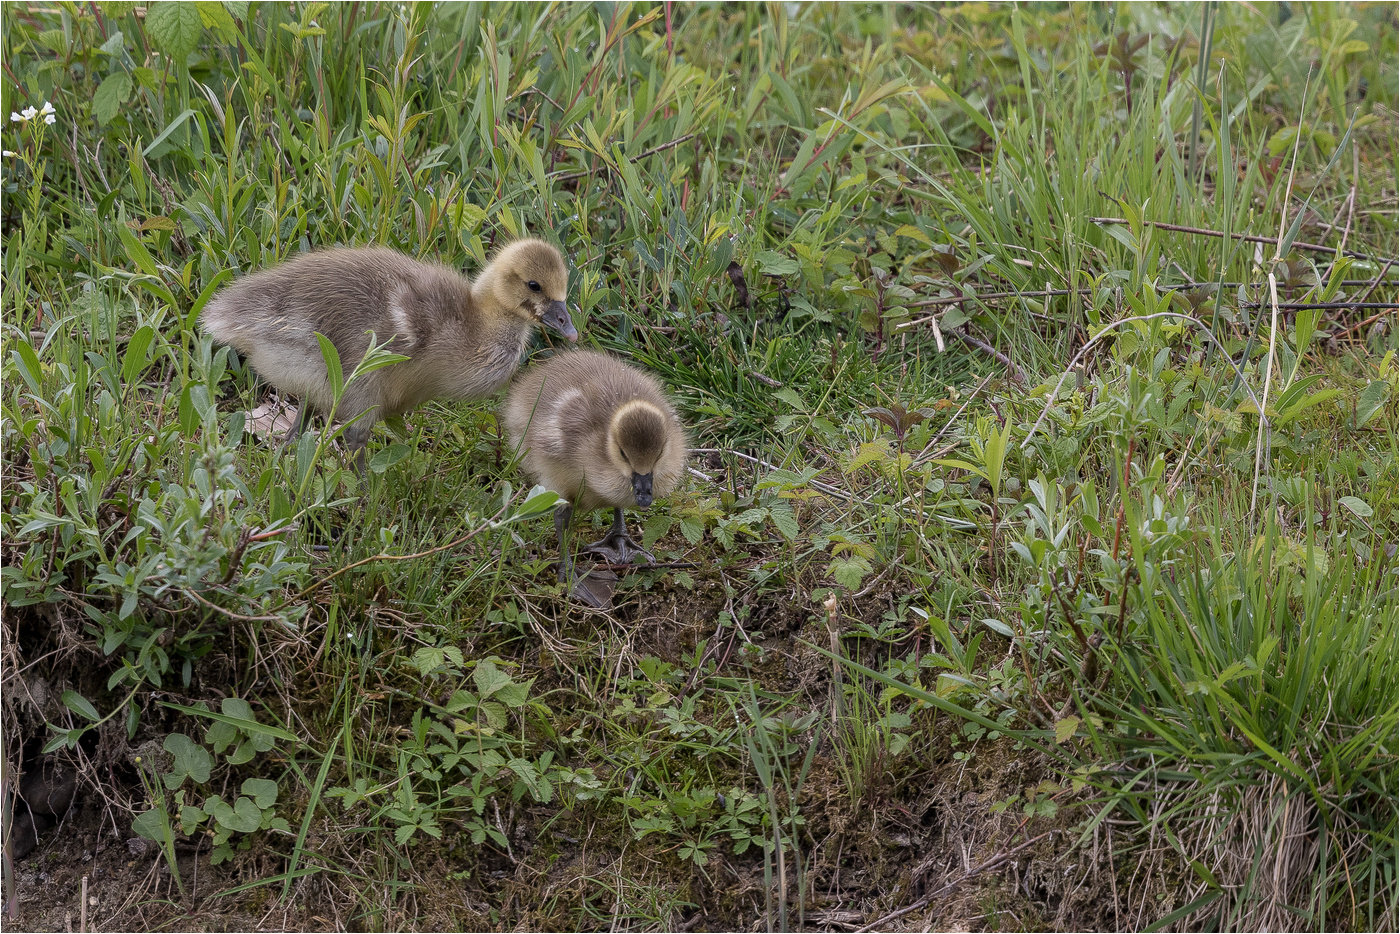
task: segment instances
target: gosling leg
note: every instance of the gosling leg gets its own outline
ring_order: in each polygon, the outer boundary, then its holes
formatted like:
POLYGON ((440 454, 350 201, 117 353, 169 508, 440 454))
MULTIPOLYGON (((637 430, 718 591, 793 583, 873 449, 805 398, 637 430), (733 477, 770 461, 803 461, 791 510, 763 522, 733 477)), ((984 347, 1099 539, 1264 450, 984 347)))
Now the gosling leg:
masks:
POLYGON ((554 523, 559 544, 560 554, 560 560, 558 566, 558 579, 560 583, 568 582, 572 576, 572 561, 567 539, 567 532, 573 513, 572 505, 568 503, 563 503, 556 507, 554 514, 554 523))
POLYGON ((614 564, 629 564, 637 556, 644 556, 649 562, 655 560, 653 555, 641 547, 627 534, 622 507, 614 509, 614 521, 608 534, 601 539, 586 546, 585 552, 599 554, 614 564))
POLYGON ((555 508, 554 521, 560 549, 560 560, 558 566, 558 582, 569 584, 569 593, 571 597, 588 606, 598 609, 605 609, 610 605, 611 587, 607 580, 591 581, 589 576, 577 576, 571 556, 567 535, 572 517, 573 509, 571 504, 565 503, 555 508))
POLYGON ((312 411, 309 405, 301 403, 298 409, 298 414, 293 424, 284 437, 279 447, 284 447, 294 444, 305 429, 309 426, 312 416, 312 411))

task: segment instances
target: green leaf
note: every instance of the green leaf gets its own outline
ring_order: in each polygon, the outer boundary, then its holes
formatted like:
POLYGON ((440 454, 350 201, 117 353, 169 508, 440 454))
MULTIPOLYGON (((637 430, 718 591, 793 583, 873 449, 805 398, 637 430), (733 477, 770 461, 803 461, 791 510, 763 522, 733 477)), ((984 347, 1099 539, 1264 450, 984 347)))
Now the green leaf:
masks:
POLYGON ((1390 383, 1386 380, 1373 380, 1362 391, 1357 399, 1355 427, 1359 428, 1365 425, 1377 414, 1382 410, 1389 396, 1390 383))
POLYGON ((167 788, 174 790, 182 784, 186 775, 198 783, 207 782, 211 775, 212 760, 209 751, 181 732, 167 735, 162 748, 172 756, 172 771, 165 776, 167 788))
POLYGON ((982 621, 984 625, 1001 635, 1009 639, 1014 639, 1014 631, 1004 623, 998 620, 991 618, 984 618, 982 621))
POLYGON ((388 447, 380 450, 369 460, 369 471, 378 474, 382 474, 408 456, 411 452, 410 446, 400 442, 395 442, 388 447))
POLYGON ((43 373, 36 354, 29 342, 21 338, 13 342, 14 350, 12 355, 23 379, 33 393, 42 394, 40 379, 43 373))
MULTIPOLYGON (((249 717, 241 717, 215 713, 205 709, 161 701, 162 706, 196 716, 227 723, 250 735, 260 734, 298 744, 299 740, 294 734, 277 727, 260 724, 251 718, 251 707, 247 708, 249 717)), ((236 698, 231 698, 223 700, 223 705, 226 711, 234 701, 246 706, 247 702, 236 698)))
POLYGON ((343 370, 338 352, 331 340, 321 333, 317 332, 315 336, 319 342, 321 353, 327 369, 328 380, 332 390, 333 397, 337 399, 343 394, 344 383, 343 370))
POLYGON ((777 276, 783 276, 794 275, 800 272, 800 264, 795 260, 772 251, 762 251, 755 258, 761 272, 766 275, 777 276))
POLYGON ((1063 744, 1073 737, 1081 721, 1079 717, 1075 716, 1069 716, 1055 722, 1055 742, 1058 744, 1063 744))
POLYGON ((850 591, 855 591, 859 590, 863 577, 870 573, 873 569, 869 561, 860 555, 845 555, 840 557, 833 558, 829 566, 829 572, 836 583, 850 591))
POLYGON ((184 66, 188 57, 197 47, 203 27, 197 3, 180 0, 163 0, 148 6, 145 21, 146 31, 158 47, 180 66, 184 66))
POLYGON ((545 512, 555 507, 560 498, 556 492, 546 489, 541 485, 536 485, 528 492, 525 500, 511 515, 508 521, 512 522, 527 519, 545 512))
MULTIPOLYGON (((92 112, 95 119, 101 124, 108 124, 117 114, 123 105, 130 99, 133 89, 130 77, 123 72, 118 72, 107 77, 94 93, 92 101, 92 112)), ((118 39, 121 33, 117 33, 118 39)))
POLYGON ((503 689, 512 683, 510 677, 503 672, 488 658, 479 662, 473 673, 473 677, 482 698, 484 699, 503 689))
MULTIPOLYGON (((160 276, 156 262, 144 245, 129 228, 123 217, 117 225, 118 234, 128 256, 141 273, 159 280, 160 276)), ((173 304, 172 298, 169 304, 173 304)))
POLYGON ((196 115, 192 109, 186 109, 174 118, 156 138, 142 150, 143 157, 150 156, 153 151, 164 142, 178 129, 184 125, 185 121, 196 115))
POLYGON ((530 683, 517 683, 512 681, 497 691, 494 695, 495 699, 509 707, 514 708, 522 707, 528 701, 530 683))
POLYGON ((1367 518, 1373 515, 1373 510, 1366 502, 1355 496, 1343 496, 1338 500, 1339 504, 1343 506, 1359 518, 1367 518))
POLYGON ((155 336, 155 332, 150 325, 144 325, 132 335, 123 359, 122 370, 123 384, 131 384, 146 367, 150 356, 149 352, 155 336))
POLYGON ((261 824, 261 811, 249 798, 239 796, 232 808, 220 798, 214 797, 206 801, 204 808, 223 827, 232 831, 248 833, 258 830, 261 824))
POLYGON ((165 839, 165 824, 163 812, 158 808, 153 808, 137 816, 132 822, 131 826, 134 833, 143 838, 162 843, 165 839))
POLYGON ((278 787, 275 781, 257 778, 249 778, 242 783, 241 790, 242 794, 252 798, 255 804, 260 808, 265 809, 275 804, 278 796, 278 787))
POLYGON ((800 527, 795 514, 791 508, 785 504, 776 504, 769 509, 770 517, 782 536, 789 541, 795 540, 800 535, 800 527))
POLYGON ((61 696, 61 702, 71 710, 87 719, 95 722, 101 719, 100 715, 92 704, 75 691, 67 690, 61 696))

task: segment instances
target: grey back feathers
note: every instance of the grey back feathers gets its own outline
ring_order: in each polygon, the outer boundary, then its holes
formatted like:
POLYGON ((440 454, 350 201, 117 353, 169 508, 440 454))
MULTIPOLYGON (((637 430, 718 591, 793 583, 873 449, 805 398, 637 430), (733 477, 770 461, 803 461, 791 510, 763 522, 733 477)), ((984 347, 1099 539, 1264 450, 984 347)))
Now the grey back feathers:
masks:
POLYGON ((558 250, 540 240, 521 240, 502 249, 474 283, 454 270, 379 247, 337 248, 305 254, 245 277, 222 291, 203 309, 201 324, 217 341, 233 346, 268 382, 324 414, 331 410, 331 392, 316 333, 324 334, 335 346, 347 376, 368 349, 371 330, 377 342, 411 358, 361 377, 347 387, 338 414, 344 421, 368 412, 346 435, 351 447, 362 447, 375 420, 400 414, 431 398, 482 398, 504 386, 516 371, 532 327, 545 322, 570 339, 577 339, 566 310, 567 270, 558 250))
POLYGON ((559 354, 523 372, 511 386, 502 414, 511 443, 522 451, 523 468, 535 480, 569 500, 579 510, 592 510, 603 506, 626 507, 636 505, 633 474, 651 476, 651 492, 658 497, 667 494, 681 479, 688 452, 688 440, 673 407, 654 377, 600 352, 579 350, 559 354))

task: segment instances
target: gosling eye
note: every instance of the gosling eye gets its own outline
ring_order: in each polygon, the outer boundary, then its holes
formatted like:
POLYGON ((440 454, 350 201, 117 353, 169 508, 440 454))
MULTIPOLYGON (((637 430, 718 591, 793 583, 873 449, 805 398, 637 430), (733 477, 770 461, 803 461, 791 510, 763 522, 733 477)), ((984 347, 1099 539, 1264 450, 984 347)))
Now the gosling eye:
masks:
POLYGON ((627 462, 630 466, 630 461, 627 456, 623 449, 619 448, 618 451, 619 455, 626 464, 627 462))
POLYGON ((527 283, 529 288, 532 292, 539 293, 541 290, 541 285, 536 281, 532 280, 527 283))

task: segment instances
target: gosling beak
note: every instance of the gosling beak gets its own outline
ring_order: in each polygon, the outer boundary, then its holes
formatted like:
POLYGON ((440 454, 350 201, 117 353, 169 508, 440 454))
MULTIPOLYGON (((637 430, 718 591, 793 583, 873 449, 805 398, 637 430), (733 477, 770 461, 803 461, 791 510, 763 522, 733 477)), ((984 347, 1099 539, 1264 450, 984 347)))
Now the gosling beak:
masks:
POLYGON ((545 305, 539 316, 541 323, 564 338, 571 342, 576 342, 579 336, 573 324, 566 304, 561 301, 551 301, 545 305))
POLYGON ((651 473, 641 474, 634 472, 632 476, 632 485, 637 506, 641 508, 649 507, 653 499, 652 491, 653 485, 653 477, 651 473))

